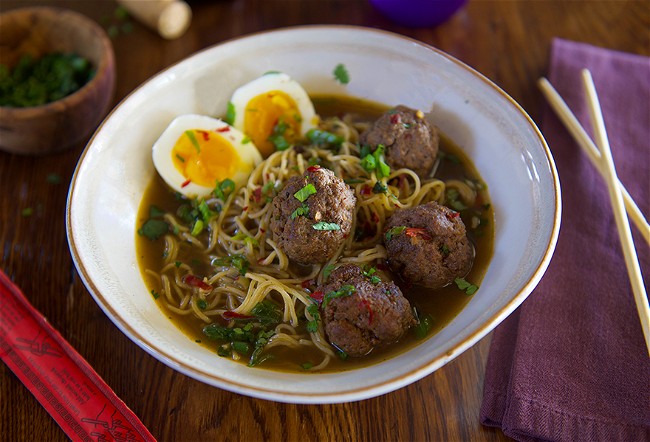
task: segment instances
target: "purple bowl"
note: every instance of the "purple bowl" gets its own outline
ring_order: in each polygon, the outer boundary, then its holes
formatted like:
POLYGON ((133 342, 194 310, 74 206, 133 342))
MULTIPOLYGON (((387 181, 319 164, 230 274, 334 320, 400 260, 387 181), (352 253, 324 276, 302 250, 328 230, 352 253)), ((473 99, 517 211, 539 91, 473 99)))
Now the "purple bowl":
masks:
POLYGON ((370 0, 371 4, 386 17, 398 24, 409 27, 430 27, 438 25, 442 23, 448 19, 468 1, 466 0, 370 0))

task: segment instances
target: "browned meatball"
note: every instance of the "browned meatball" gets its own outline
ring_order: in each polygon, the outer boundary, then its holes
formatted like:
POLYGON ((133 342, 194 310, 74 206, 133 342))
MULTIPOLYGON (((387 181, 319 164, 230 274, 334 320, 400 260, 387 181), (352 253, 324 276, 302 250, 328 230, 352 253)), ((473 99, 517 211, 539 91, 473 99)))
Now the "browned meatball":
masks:
POLYGON ((439 150, 439 137, 437 129, 428 123, 421 111, 413 109, 400 105, 385 113, 366 131, 361 134, 360 140, 361 144, 367 144, 374 151, 379 144, 385 145, 385 161, 393 169, 408 168, 414 171, 422 178, 428 177, 432 170, 439 150))
POLYGON ((388 282, 365 276, 361 268, 353 264, 346 264, 333 271, 327 283, 318 289, 324 294, 323 303, 323 318, 326 334, 331 343, 351 356, 358 357, 366 355, 376 347, 380 347, 396 342, 416 321, 408 301, 402 294, 400 290, 392 281, 388 282), (330 297, 338 291, 339 297, 330 297))
POLYGON ((303 175, 290 178, 278 195, 274 198, 270 222, 273 239, 284 253, 293 261, 303 264, 324 263, 333 256, 349 234, 352 226, 356 199, 352 190, 330 170, 312 165, 303 175))
POLYGON ((433 202, 412 208, 398 210, 387 221, 384 233, 384 241, 388 255, 388 263, 391 269, 407 282, 433 288, 440 288, 467 274, 472 267, 474 250, 466 234, 466 228, 459 213, 437 203, 433 202))

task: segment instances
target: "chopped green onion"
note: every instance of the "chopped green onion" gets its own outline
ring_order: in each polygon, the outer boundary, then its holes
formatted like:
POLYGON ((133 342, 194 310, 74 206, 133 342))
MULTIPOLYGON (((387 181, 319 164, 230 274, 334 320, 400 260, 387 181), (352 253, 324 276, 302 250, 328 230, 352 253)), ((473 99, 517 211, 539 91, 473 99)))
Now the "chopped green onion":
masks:
POLYGON ((192 236, 196 236, 200 234, 203 230, 204 228, 204 224, 203 220, 199 219, 196 219, 190 233, 191 233, 192 236))
POLYGON ((477 291, 479 287, 467 281, 463 278, 456 278, 454 281, 458 288, 462 291, 469 295, 473 295, 477 291))

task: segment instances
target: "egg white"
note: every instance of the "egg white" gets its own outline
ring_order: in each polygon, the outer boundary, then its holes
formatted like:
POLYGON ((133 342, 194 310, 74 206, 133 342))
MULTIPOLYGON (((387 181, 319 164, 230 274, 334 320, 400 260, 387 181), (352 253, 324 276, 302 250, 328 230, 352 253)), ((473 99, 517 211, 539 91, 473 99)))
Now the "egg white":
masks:
POLYGON ((268 72, 262 76, 238 88, 233 94, 231 101, 232 110, 234 110, 234 117, 232 121, 233 126, 241 131, 245 131, 246 115, 246 109, 250 101, 259 96, 271 91, 281 91, 293 99, 301 118, 300 127, 300 132, 303 136, 311 129, 315 128, 318 124, 319 119, 315 112, 313 104, 307 93, 301 85, 285 73, 277 72, 268 72))
POLYGON ((152 150, 152 157, 155 168, 164 181, 174 190, 188 197, 203 197, 209 194, 215 186, 205 186, 192 182, 187 183, 188 179, 176 167, 173 162, 172 151, 178 140, 184 135, 186 130, 203 130, 219 136, 226 140, 234 150, 239 159, 241 167, 237 169, 233 176, 226 177, 234 181, 237 187, 245 184, 251 172, 262 160, 260 153, 253 143, 241 132, 222 120, 206 116, 193 114, 187 114, 176 117, 164 131, 153 145, 152 150))

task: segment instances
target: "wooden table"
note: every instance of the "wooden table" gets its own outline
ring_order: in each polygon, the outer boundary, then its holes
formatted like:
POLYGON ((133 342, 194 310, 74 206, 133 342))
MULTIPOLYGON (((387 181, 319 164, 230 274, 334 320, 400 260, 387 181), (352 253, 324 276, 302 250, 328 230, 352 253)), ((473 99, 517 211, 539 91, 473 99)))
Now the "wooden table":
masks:
MULTIPOLYGON (((501 431, 481 426, 479 419, 485 364, 489 349, 490 335, 444 367, 416 383, 384 396, 355 403, 315 406, 283 404, 249 398, 204 385, 163 365, 125 337, 96 305, 74 269, 67 245, 64 218, 68 185, 84 143, 63 153, 39 158, 0 154, 0 267, 22 289, 29 300, 86 359, 159 440, 435 440, 506 440, 501 431), (52 183, 48 176, 54 174, 62 178, 59 183, 52 183), (32 216, 24 216, 25 208, 33 208, 32 216)), ((113 39, 117 62, 116 104, 151 75, 201 49, 242 34, 300 24, 353 24, 385 29, 407 35, 442 49, 480 71, 510 94, 539 123, 542 100, 535 81, 546 72, 551 40, 558 37, 650 56, 650 3, 646 1, 505 1, 471 0, 456 16, 437 28, 411 29, 393 24, 377 12, 366 0, 192 0, 194 19, 188 32, 181 38, 167 42, 134 20, 113 39)), ((4 363, 0 367, 0 435, 2 440, 67 440, 64 433, 4 363)), ((46 1, 1 1, 1 12, 23 5, 54 4, 80 11, 108 27, 117 4, 110 0, 46 1)))

